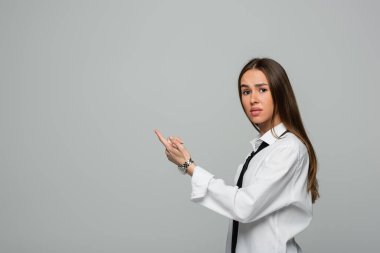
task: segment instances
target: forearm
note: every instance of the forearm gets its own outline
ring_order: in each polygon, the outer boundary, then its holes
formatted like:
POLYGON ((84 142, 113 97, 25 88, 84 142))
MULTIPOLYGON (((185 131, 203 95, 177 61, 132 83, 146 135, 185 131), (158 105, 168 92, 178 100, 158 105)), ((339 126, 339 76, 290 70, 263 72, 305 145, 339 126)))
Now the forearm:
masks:
POLYGON ((195 169, 196 165, 197 164, 193 163, 189 165, 187 169, 187 174, 191 176, 193 175, 194 167, 195 169))

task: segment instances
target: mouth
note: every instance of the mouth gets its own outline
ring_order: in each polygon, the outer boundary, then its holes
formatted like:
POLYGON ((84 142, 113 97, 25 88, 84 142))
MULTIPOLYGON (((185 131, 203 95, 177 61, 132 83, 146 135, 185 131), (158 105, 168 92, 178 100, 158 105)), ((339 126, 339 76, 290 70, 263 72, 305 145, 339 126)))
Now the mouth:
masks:
POLYGON ((262 109, 254 108, 250 110, 250 114, 254 117, 259 115, 261 113, 262 109))

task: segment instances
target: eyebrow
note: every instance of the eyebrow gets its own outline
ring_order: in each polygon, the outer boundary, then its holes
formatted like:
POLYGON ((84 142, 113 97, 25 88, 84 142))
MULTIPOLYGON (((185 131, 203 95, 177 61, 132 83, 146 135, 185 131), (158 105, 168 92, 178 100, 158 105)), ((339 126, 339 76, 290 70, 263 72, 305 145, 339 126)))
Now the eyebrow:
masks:
MULTIPOLYGON (((264 86, 269 84, 263 83, 257 83, 259 84, 254 84, 255 87, 259 87, 264 86)), ((249 88, 249 85, 245 84, 241 84, 241 88, 245 87, 249 88)))

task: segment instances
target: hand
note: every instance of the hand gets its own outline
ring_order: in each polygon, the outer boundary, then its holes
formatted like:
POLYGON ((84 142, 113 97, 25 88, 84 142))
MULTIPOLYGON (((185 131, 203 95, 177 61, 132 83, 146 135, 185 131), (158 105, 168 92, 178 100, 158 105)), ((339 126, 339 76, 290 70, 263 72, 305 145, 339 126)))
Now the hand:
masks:
POLYGON ((183 145, 182 146, 183 143, 181 139, 176 137, 170 137, 166 140, 161 133, 156 128, 155 132, 159 139, 166 149, 165 152, 168 159, 172 162, 178 166, 184 164, 191 157, 189 153, 183 145))

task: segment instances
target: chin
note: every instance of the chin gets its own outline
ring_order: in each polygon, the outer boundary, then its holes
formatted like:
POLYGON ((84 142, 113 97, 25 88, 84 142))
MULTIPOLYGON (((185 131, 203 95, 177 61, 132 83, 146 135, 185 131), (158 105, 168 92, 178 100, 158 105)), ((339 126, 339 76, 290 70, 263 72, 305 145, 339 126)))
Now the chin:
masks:
POLYGON ((262 123, 260 120, 260 122, 254 121, 251 122, 256 125, 256 126, 260 128, 260 127, 262 123))
POLYGON ((257 125, 261 124, 262 122, 263 124, 263 120, 261 120, 257 118, 252 119, 251 117, 251 122, 257 125))

